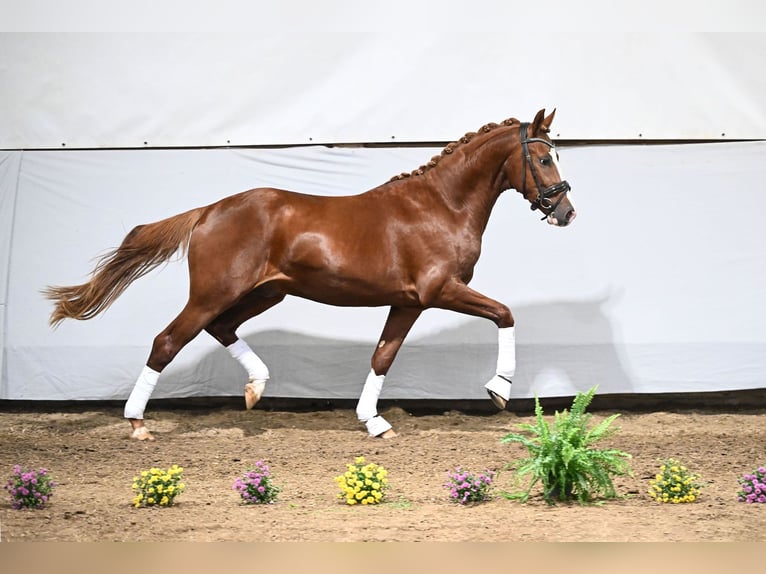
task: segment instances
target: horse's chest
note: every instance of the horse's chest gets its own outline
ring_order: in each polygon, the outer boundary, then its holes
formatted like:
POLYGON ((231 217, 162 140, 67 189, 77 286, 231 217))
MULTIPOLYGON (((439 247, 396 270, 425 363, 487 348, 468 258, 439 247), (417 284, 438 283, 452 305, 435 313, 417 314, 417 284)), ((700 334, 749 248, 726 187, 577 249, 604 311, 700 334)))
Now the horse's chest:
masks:
POLYGON ((478 261, 481 253, 481 238, 470 234, 456 234, 450 244, 450 249, 454 260, 457 265, 462 268, 472 269, 478 261))

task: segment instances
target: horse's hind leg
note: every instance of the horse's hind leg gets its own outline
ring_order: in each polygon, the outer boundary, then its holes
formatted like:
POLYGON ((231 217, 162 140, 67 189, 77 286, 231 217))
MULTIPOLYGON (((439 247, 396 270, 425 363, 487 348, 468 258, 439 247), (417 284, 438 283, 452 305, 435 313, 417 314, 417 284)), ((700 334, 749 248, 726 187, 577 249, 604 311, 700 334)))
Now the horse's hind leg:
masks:
POLYGON ((274 306, 284 299, 284 294, 264 295, 256 289, 244 297, 234 305, 215 318, 211 323, 206 326, 205 330, 226 348, 232 356, 244 367, 248 374, 248 382, 245 386, 245 403, 248 410, 252 409, 260 399, 265 389, 266 382, 269 378, 269 370, 265 364, 244 340, 238 338, 235 331, 242 323, 274 306))
POLYGON ((161 372, 187 343, 192 340, 213 317, 220 313, 220 309, 207 309, 189 301, 183 310, 154 340, 151 352, 146 365, 140 374, 126 403, 123 416, 129 420, 133 429, 132 437, 141 440, 153 440, 152 436, 145 427, 143 419, 144 410, 151 395, 161 372))
POLYGON ((377 402, 380 395, 385 377, 411 327, 423 311, 419 308, 411 308, 391 307, 389 314, 378 344, 371 361, 371 368, 364 385, 356 410, 358 419, 365 424, 370 435, 375 437, 388 438, 396 436, 390 423, 377 413, 377 402))

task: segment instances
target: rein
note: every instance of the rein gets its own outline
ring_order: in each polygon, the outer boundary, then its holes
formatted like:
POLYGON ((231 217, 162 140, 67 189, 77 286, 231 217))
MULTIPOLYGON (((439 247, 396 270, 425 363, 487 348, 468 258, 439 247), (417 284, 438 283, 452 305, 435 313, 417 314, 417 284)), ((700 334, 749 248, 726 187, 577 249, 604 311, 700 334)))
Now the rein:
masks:
POLYGON ((529 165, 534 180, 538 191, 538 196, 530 205, 531 210, 548 210, 548 214, 544 215, 542 220, 546 219, 548 215, 554 212, 562 200, 564 196, 571 188, 570 184, 565 180, 545 188, 542 187, 534 166, 528 146, 529 143, 538 142, 546 145, 553 150, 555 147, 550 141, 540 138, 527 138, 529 123, 521 123, 520 130, 520 137, 523 151, 524 163, 522 174, 522 194, 526 189, 526 165, 529 165), (550 199, 558 194, 559 196, 554 204, 550 199))

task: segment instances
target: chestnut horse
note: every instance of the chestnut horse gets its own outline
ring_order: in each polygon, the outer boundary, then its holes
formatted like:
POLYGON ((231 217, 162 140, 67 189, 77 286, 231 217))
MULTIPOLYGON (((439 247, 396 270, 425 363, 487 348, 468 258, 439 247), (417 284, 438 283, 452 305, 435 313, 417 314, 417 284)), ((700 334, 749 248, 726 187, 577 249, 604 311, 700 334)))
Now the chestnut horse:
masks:
POLYGON ((425 308, 440 308, 489 319, 498 326, 497 373, 485 386, 496 407, 506 408, 516 364, 514 319, 507 306, 467 287, 480 255, 482 236, 496 200, 503 191, 513 187, 554 226, 567 226, 577 215, 567 193, 571 187, 559 174, 556 152, 548 134, 555 112, 539 111, 531 124, 512 119, 486 125, 448 145, 426 165, 355 196, 323 197, 270 188, 253 189, 154 223, 135 227, 117 248, 100 259, 88 283, 76 286, 48 287, 43 294, 56 303, 49 322, 54 326, 67 317, 85 321, 103 311, 135 280, 169 259, 179 250, 187 255, 190 278, 189 299, 181 312, 154 340, 151 352, 125 406, 124 416, 131 422, 133 439, 154 440, 143 421, 143 412, 161 372, 187 343, 205 330, 230 351, 248 372, 245 396, 247 408, 252 408, 262 395, 270 371, 235 331, 241 324, 292 295, 335 306, 391 306, 372 360, 355 412, 372 437, 396 436, 390 424, 376 410, 384 378, 407 334, 425 308))

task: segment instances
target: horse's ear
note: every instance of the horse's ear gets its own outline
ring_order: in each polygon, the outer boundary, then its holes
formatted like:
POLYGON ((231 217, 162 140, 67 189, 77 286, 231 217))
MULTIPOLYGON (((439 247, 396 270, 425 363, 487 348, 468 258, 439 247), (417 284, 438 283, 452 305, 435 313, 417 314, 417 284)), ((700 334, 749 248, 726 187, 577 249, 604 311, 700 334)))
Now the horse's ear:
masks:
POLYGON ((532 124, 532 128, 531 133, 536 134, 541 130, 545 133, 549 133, 551 125, 555 115, 556 109, 555 109, 545 118, 545 109, 541 109, 536 115, 534 120, 532 124))
POLYGON ((555 107, 554 110, 546 117, 545 118, 542 123, 542 126, 546 133, 550 132, 550 127, 555 116, 556 111, 555 107))

